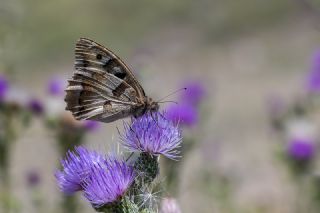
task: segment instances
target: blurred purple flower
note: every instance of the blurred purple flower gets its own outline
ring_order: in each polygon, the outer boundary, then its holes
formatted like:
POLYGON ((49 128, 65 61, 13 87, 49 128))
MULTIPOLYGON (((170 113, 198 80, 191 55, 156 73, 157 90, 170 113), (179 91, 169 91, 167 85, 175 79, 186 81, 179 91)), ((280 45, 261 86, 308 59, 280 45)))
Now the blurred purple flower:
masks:
POLYGON ((28 104, 28 109, 29 107, 30 111, 37 115, 39 115, 43 113, 44 111, 44 107, 41 101, 37 99, 31 99, 28 104))
POLYGON ((84 195, 92 205, 96 208, 118 201, 123 197, 135 179, 135 175, 133 167, 127 165, 125 161, 117 159, 114 157, 108 157, 104 165, 98 164, 94 165, 91 169, 91 174, 88 179, 84 184, 84 195))
POLYGON ((86 130, 90 131, 94 131, 96 130, 101 126, 99 122, 96 121, 86 120, 84 121, 83 122, 83 126, 86 130))
POLYGON ((313 54, 311 68, 307 76, 307 82, 306 89, 310 92, 320 92, 320 49, 313 54))
POLYGON ((9 87, 9 83, 8 81, 4 76, 0 75, 0 101, 4 99, 8 91, 9 87))
POLYGON ((202 101, 206 94, 205 88, 204 88, 203 84, 199 81, 191 80, 193 81, 187 81, 183 84, 183 88, 185 88, 187 89, 183 91, 181 97, 182 102, 192 104, 190 105, 197 106, 202 101))
POLYGON ((161 206, 160 213, 180 213, 182 212, 176 200, 176 199, 170 197, 166 197, 165 199, 164 197, 161 203, 161 206))
POLYGON ((313 141, 309 139, 295 138, 289 142, 288 149, 288 155, 294 159, 297 160, 309 160, 313 158, 315 154, 315 145, 313 141))
POLYGON ((31 170, 27 172, 26 177, 28 186, 33 187, 38 185, 41 181, 40 175, 38 171, 34 170, 31 170))
POLYGON ((188 104, 182 103, 181 104, 177 104, 171 105, 167 108, 165 116, 170 120, 176 123, 178 123, 182 125, 191 126, 195 125, 198 121, 198 112, 195 107, 192 106, 188 104))
POLYGON ((148 153, 154 155, 161 154, 171 159, 175 159, 178 158, 179 151, 176 149, 180 147, 182 141, 181 132, 178 126, 172 122, 165 118, 163 114, 159 112, 155 113, 148 113, 138 118, 133 119, 131 124, 124 123, 124 129, 125 133, 121 137, 123 145, 131 151, 133 152, 138 151, 148 153))
POLYGON ((58 78, 52 78, 48 83, 48 93, 53 96, 62 96, 64 93, 65 87, 66 89, 67 82, 62 79, 58 78))
POLYGON ((90 174, 91 170, 94 165, 105 164, 105 157, 101 154, 97 152, 89 150, 82 146, 75 147, 75 152, 68 151, 64 160, 61 160, 62 167, 62 171, 57 171, 55 174, 56 179, 60 189, 62 191, 66 194, 70 195, 78 191, 83 190, 82 183, 87 179, 90 174))

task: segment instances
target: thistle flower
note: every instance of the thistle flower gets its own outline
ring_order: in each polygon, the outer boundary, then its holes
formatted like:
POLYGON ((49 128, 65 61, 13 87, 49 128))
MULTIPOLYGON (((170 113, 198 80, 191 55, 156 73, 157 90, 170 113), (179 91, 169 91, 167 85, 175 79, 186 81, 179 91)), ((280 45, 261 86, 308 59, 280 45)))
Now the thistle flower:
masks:
POLYGON ((183 104, 177 104, 171 105, 167 108, 166 115, 165 115, 167 118, 175 123, 180 123, 178 124, 189 126, 193 126, 197 123, 198 119, 198 112, 194 107, 189 104, 181 103, 183 104))
POLYGON ((176 200, 176 199, 169 197, 165 198, 164 198, 161 203, 161 208, 160 213, 181 213, 180 207, 179 206, 176 200))
POLYGON ((313 54, 311 68, 307 76, 306 89, 310 92, 320 92, 320 49, 313 54))
POLYGON ((306 138, 296 138, 292 140, 291 140, 289 144, 287 149, 288 155, 295 160, 300 161, 307 161, 313 158, 315 153, 315 145, 313 141, 313 140, 306 138))
POLYGON ((8 81, 4 76, 0 75, 0 100, 3 100, 9 88, 9 83, 8 81))
POLYGON ((203 85, 200 81, 190 80, 185 82, 184 81, 183 88, 187 88, 186 89, 183 93, 182 92, 181 99, 182 102, 190 104, 194 106, 198 105, 202 101, 206 94, 206 92, 203 85))
POLYGON ((135 175, 133 167, 127 165, 125 161, 118 159, 114 157, 108 157, 105 164, 97 164, 92 167, 90 171, 90 176, 84 184, 84 195, 91 204, 96 208, 100 208, 105 206, 109 204, 121 203, 121 200, 125 195, 127 191, 133 182, 135 177, 135 175))
POLYGON ((88 178, 91 172, 92 167, 96 165, 104 164, 105 160, 104 156, 99 153, 94 151, 90 151, 82 146, 76 147, 74 152, 68 151, 65 159, 61 161, 62 167, 62 171, 57 171, 55 174, 56 179, 60 189, 62 191, 66 194, 71 195, 77 191, 84 190, 82 185, 84 181, 88 178))
POLYGON ((96 130, 100 127, 100 123, 96 121, 86 120, 83 122, 83 127, 87 130, 91 132, 96 130))
POLYGON ((147 153, 153 155, 157 155, 161 154, 171 159, 175 159, 178 158, 179 151, 176 149, 180 147, 182 141, 181 132, 177 125, 172 122, 165 117, 162 113, 156 112, 158 113, 148 113, 138 118, 133 119, 131 124, 124 123, 124 129, 125 133, 122 135, 120 135, 122 140, 122 144, 132 152, 140 152, 147 153))
POLYGON ((66 88, 67 82, 59 78, 53 78, 49 80, 48 85, 48 93, 53 96, 60 96, 64 94, 64 89, 66 88))
POLYGON ((60 116, 64 113, 65 113, 65 103, 62 97, 65 93, 64 90, 67 86, 67 82, 61 78, 59 78, 55 77, 55 78, 50 79, 47 85, 47 91, 49 95, 47 98, 45 108, 46 116, 50 119, 54 119, 60 116))
POLYGON ((28 104, 28 109, 29 107, 30 111, 37 115, 39 115, 43 113, 44 111, 44 107, 42 103, 43 102, 41 102, 37 99, 31 99, 28 104))

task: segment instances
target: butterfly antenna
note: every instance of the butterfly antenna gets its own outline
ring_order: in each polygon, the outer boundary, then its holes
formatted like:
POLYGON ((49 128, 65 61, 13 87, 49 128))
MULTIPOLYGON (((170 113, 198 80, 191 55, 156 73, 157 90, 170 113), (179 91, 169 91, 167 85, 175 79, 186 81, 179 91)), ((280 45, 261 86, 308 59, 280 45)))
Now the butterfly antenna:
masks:
POLYGON ((161 101, 156 103, 173 103, 178 104, 178 102, 174 101, 161 101))
POLYGON ((181 88, 169 94, 162 98, 155 102, 157 102, 158 103, 167 98, 170 96, 171 96, 183 90, 187 90, 186 86, 185 88, 181 88))

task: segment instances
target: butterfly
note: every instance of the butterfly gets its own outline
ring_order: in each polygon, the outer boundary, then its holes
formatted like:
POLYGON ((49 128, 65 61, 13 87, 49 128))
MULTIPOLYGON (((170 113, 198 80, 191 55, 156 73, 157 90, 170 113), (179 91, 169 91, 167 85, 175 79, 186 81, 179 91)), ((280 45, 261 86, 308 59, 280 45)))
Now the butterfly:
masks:
POLYGON ((73 116, 78 120, 89 119, 108 123, 116 120, 130 116, 138 117, 148 112, 158 111, 160 105, 145 95, 144 90, 131 71, 120 58, 107 48, 87 38, 81 38, 76 42, 75 53, 75 70, 71 79, 69 79, 65 97, 66 109, 72 112, 73 116))

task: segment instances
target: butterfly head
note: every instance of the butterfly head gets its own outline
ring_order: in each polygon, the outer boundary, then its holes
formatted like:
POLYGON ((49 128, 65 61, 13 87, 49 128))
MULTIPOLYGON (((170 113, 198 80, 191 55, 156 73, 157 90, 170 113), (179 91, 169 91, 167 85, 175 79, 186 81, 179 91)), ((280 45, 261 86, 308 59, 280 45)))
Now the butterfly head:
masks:
POLYGON ((159 103, 152 100, 151 98, 147 97, 146 96, 146 101, 147 111, 158 111, 159 109, 159 103))

